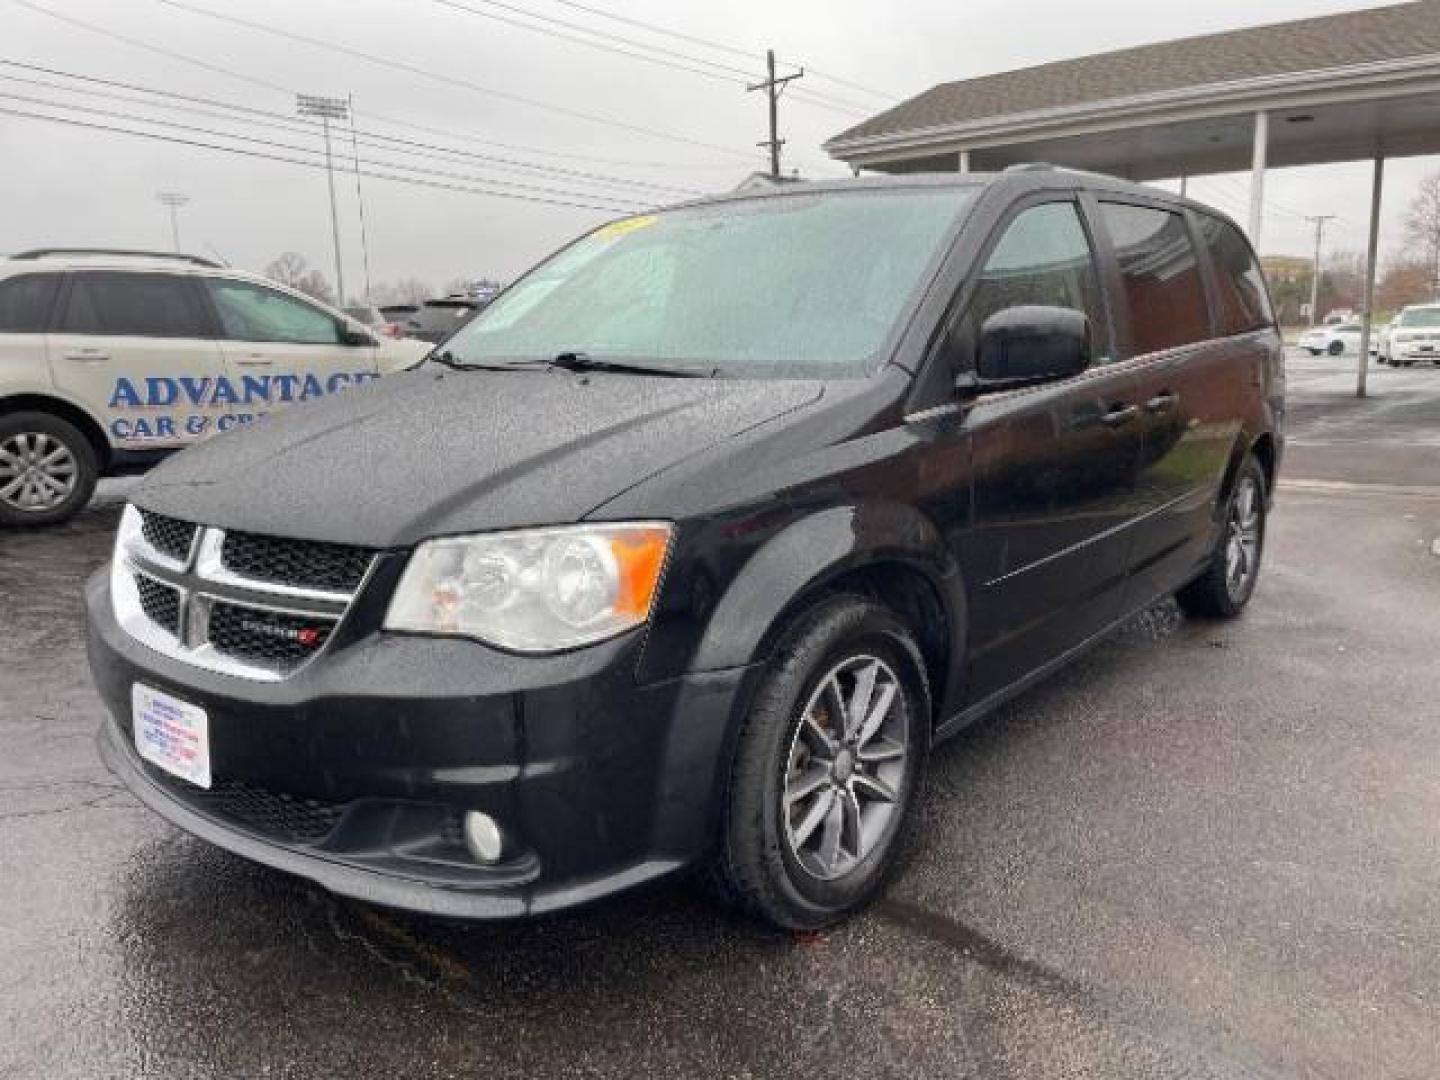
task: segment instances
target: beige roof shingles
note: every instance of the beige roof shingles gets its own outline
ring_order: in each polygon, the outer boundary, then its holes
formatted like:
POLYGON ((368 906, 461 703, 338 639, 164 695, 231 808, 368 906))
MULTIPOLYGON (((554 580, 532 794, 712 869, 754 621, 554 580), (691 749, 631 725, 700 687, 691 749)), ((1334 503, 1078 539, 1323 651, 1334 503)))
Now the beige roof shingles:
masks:
POLYGON ((939 85, 833 137, 829 144, 968 122, 1036 110, 1223 83, 1243 79, 1296 73, 1440 53, 1440 0, 1414 2, 1152 44, 939 85))

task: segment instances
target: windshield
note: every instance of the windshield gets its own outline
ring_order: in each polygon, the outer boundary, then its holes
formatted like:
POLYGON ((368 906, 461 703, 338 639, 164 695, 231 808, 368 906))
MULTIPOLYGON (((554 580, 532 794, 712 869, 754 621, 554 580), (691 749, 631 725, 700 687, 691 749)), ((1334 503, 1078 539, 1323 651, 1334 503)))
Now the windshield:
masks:
POLYGON ((748 377, 853 377, 866 374, 974 188, 817 192, 690 208, 621 220, 598 229, 557 254, 515 284, 446 345, 457 362, 476 364, 550 359, 568 351, 678 370, 703 370, 748 377))
POLYGON ((1404 311, 1396 322, 1396 326, 1403 327, 1440 327, 1440 307, 1413 309, 1404 311))

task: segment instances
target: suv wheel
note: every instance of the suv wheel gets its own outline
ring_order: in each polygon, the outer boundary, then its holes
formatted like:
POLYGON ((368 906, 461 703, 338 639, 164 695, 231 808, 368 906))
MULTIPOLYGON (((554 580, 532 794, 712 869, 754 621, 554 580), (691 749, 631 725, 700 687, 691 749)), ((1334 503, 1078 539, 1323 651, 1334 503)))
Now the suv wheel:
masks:
POLYGON ((48 525, 68 519, 87 504, 98 480, 98 465, 93 446, 75 426, 51 413, 22 412, 0 416, 0 525, 48 525))
POLYGON ((1266 485, 1264 472, 1252 455, 1243 462, 1231 490, 1220 535, 1208 567, 1201 575, 1177 593, 1176 598, 1182 610, 1191 615, 1228 618, 1238 615, 1248 602, 1258 579, 1265 533, 1266 485))
POLYGON ((1328 353, 1332 356, 1338 356, 1342 355, 1345 349, 1344 343, 1340 341, 1332 341, 1328 347, 1328 353))
POLYGON ((783 928, 814 929, 832 923, 862 907, 879 891, 897 858, 922 775, 930 736, 930 700, 921 657, 912 634, 890 610, 865 598, 846 596, 829 599, 807 613, 786 636, 762 680, 740 734, 729 783, 719 845, 710 877, 727 900, 783 928))

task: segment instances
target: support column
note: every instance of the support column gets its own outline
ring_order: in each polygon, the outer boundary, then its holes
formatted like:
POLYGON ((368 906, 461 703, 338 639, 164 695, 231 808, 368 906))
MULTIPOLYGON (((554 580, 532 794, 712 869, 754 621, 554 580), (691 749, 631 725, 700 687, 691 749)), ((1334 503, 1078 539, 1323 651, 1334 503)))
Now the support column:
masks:
POLYGON ((959 151, 958 156, 958 171, 963 174, 971 172, 970 159, 970 152, 968 149, 959 151))
POLYGON ((1372 193, 1369 224, 1366 264, 1361 316, 1361 331, 1357 369, 1357 383, 1356 396, 1363 399, 1367 393, 1367 380, 1374 288, 1377 271, 1378 235, 1383 184, 1384 160, 1383 154, 1377 154, 1373 161, 1372 193))
POLYGON ((1261 247, 1261 233, 1263 218, 1264 181, 1268 140, 1268 112, 1258 110, 1254 117, 1254 129, 1252 159, 1252 169, 1248 231, 1251 243, 1258 253, 1261 247))

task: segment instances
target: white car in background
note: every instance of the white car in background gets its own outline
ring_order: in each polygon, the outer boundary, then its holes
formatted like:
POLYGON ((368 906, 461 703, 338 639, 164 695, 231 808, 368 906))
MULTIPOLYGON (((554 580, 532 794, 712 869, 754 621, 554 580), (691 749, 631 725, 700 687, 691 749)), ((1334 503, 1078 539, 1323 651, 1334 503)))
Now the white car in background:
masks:
POLYGON ((1340 356, 1346 353, 1358 353, 1360 345, 1361 325, 1357 321, 1313 328, 1300 337, 1298 344, 1313 356, 1325 355, 1340 356))
POLYGON ((1397 315, 1379 342, 1378 361, 1396 366, 1410 366, 1418 360, 1428 360, 1440 365, 1440 303, 1409 305, 1397 315))
POLYGON ((50 524, 66 519, 87 504, 99 477, 139 471, 178 449, 291 404, 321 398, 415 364, 432 347, 427 343, 380 337, 351 318, 292 289, 197 256, 97 249, 40 249, 0 259, 0 526, 50 524))

